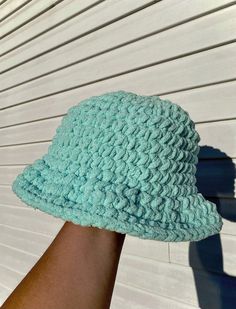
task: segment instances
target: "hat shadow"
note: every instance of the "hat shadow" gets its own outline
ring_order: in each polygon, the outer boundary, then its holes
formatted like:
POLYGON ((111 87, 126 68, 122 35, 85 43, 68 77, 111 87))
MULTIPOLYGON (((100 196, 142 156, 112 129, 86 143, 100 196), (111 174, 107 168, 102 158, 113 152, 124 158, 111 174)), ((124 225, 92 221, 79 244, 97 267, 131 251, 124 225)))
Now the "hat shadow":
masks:
MULTIPOLYGON (((194 242, 190 242, 189 249, 189 264, 192 268, 199 305, 200 309, 232 309, 236 307, 234 291, 236 287, 236 277, 227 274, 224 270, 224 260, 221 239, 221 234, 216 234, 200 241, 194 242), (228 296, 234 294, 232 298, 228 296)), ((207 199, 215 203, 218 211, 223 218, 232 222, 236 222, 236 199, 233 198, 234 194, 234 182, 236 174, 236 169, 232 159, 223 152, 218 149, 208 146, 200 147, 199 157, 207 159, 198 161, 196 175, 197 181, 196 185, 200 193, 207 199), (220 160, 206 160, 213 157, 220 160)))

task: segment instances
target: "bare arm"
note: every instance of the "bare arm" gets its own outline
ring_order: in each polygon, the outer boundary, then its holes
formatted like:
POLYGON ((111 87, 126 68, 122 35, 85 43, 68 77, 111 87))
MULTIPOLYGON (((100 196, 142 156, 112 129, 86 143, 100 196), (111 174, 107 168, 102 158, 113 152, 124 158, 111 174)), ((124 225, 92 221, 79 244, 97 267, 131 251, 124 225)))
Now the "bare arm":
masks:
POLYGON ((88 309, 92 308, 101 309, 109 309, 113 290, 121 251, 123 246, 125 235, 103 229, 99 229, 94 227, 83 227, 70 222, 66 222, 51 244, 39 260, 4 303, 1 309, 30 309, 88 309))

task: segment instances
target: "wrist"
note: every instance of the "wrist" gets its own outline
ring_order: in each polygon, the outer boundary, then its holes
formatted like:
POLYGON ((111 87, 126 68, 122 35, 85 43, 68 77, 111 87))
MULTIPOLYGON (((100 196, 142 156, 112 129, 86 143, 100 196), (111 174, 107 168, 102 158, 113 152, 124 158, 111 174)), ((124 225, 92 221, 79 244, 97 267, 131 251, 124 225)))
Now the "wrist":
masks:
POLYGON ((126 234, 119 233, 117 232, 99 228, 91 226, 83 226, 75 224, 71 222, 67 221, 63 226, 64 234, 69 234, 70 240, 74 242, 74 244, 78 244, 80 248, 83 244, 85 250, 87 251, 95 248, 96 246, 98 252, 112 251, 114 253, 120 253, 122 249, 126 234), (87 250, 86 249, 87 246, 87 250))

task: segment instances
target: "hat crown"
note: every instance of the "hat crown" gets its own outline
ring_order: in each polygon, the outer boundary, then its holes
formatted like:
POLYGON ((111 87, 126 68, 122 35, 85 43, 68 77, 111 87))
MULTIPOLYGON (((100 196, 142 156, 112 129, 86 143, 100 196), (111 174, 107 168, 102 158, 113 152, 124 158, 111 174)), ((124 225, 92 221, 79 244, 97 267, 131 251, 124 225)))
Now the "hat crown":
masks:
POLYGON ((146 190, 161 197, 174 197, 184 195, 194 194, 197 190, 195 186, 196 180, 195 175, 199 149, 198 142, 200 138, 190 117, 180 106, 168 100, 162 100, 157 96, 143 96, 121 90, 91 97, 70 108, 63 118, 47 154, 43 158, 52 166, 57 163, 54 157, 58 156, 62 162, 61 168, 62 173, 64 169, 88 180, 111 182, 115 184, 124 184, 131 188, 137 188, 144 191, 146 190))
POLYGON ((15 180, 12 186, 13 191, 25 202, 55 216, 84 225, 90 225, 145 238, 169 241, 199 240, 220 230, 222 225, 222 220, 216 210, 216 205, 206 200, 197 190, 195 174, 196 170, 197 156, 199 149, 198 142, 200 138, 190 117, 180 106, 168 100, 162 100, 157 96, 143 96, 130 92, 120 90, 89 98, 70 108, 58 127, 46 154, 27 167, 15 180))

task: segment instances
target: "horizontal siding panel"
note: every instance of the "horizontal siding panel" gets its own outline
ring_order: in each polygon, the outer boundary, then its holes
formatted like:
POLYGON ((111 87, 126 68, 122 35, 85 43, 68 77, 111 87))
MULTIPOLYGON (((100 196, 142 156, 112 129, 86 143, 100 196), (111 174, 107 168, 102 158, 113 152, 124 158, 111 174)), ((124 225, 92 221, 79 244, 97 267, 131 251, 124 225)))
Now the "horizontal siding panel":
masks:
MULTIPOLYGON (((62 117, 58 117, 56 118, 43 120, 39 121, 1 129, 0 132, 0 146, 12 145, 35 142, 51 141, 56 132, 57 127, 61 125, 62 117)), ((199 143, 200 146, 216 148, 219 153, 226 153, 227 156, 232 157, 236 157, 236 120, 229 120, 225 121, 204 123, 200 123, 196 125, 196 129, 200 135, 201 139, 199 143)), ((202 153, 200 157, 211 157, 217 157, 217 153, 215 150, 215 156, 214 156, 214 152, 210 153, 205 150, 202 153)), ((1 151, 0 153, 0 159, 1 157, 1 151)))
POLYGON ((168 244, 169 243, 165 242, 154 241, 146 239, 142 239, 135 237, 127 235, 125 241, 122 251, 125 255, 126 254, 148 258, 154 259, 159 261, 168 262, 169 262, 168 244))
POLYGON ((0 225, 0 244, 2 244, 20 250, 39 256, 44 252, 51 243, 53 239, 53 237, 49 237, 45 235, 33 233, 29 231, 22 230, 13 228, 8 226, 0 225))
POLYGON ((3 303, 7 298, 10 294, 12 290, 10 289, 9 289, 1 284, 0 285, 0 303, 3 304, 3 303))
POLYGON ((174 301, 171 299, 150 293, 127 285, 116 282, 114 288, 111 304, 111 309, 116 309, 120 308, 125 309, 158 309, 156 308, 165 309, 201 309, 198 307, 192 306, 185 304, 181 302, 174 301))
MULTIPOLYGON (((23 274, 22 274, 4 266, 0 265, 0 273, 1 283, 5 283, 4 284, 7 288, 12 289, 16 287, 17 285, 21 280, 23 276, 23 274)), ((0 285, 0 289, 1 291, 1 287, 0 285)), ((10 292, 9 293, 10 295, 10 292)))
POLYGON ((200 157, 205 158, 225 157, 229 157, 234 158, 236 157, 236 119, 232 120, 216 122, 202 123, 195 126, 199 134, 201 139, 198 145, 202 146, 202 149, 206 149, 200 155, 200 157), (212 150, 208 149, 211 148, 212 150))
POLYGON ((8 185, 12 184, 13 181, 18 174, 23 171, 23 169, 28 165, 23 165, 19 166, 0 166, 0 185, 8 185))
MULTIPOLYGON (((116 65, 123 70, 145 65, 155 62, 165 61, 171 58, 176 57, 202 49, 208 48, 218 44, 222 44, 231 40, 235 39, 236 21, 236 6, 234 6, 220 11, 170 29, 121 48, 114 51, 109 52, 103 56, 101 61, 104 62, 105 56, 110 62, 110 52, 114 59, 121 58, 122 62, 116 65), (123 69, 121 64, 124 60, 125 66, 123 69), (127 63, 131 64, 130 68, 127 63), (216 29, 215 24, 218 25, 216 29)), ((110 45, 118 44, 117 37, 121 38, 121 45, 129 38, 129 32, 130 24, 125 22, 126 28, 116 27, 116 32, 110 27, 106 27, 101 30, 73 42, 33 60, 5 73, 0 90, 6 89, 52 71, 57 70, 76 61, 80 61, 92 55, 97 54, 105 48, 109 49, 110 45), (107 38, 108 28, 113 38, 114 39, 107 38)), ((139 27, 142 29, 142 25, 135 28, 139 31, 139 27)), ((120 23, 125 21, 121 19, 120 23)))
MULTIPOLYGON (((44 12, 44 11, 49 9, 59 1, 57 0, 48 0, 46 1, 27 1, 24 6, 20 8, 17 12, 13 14, 2 22, 1 24, 0 33, 0 37, 2 38, 6 36, 10 33, 20 28, 27 23, 33 18, 38 18, 36 17, 44 12)), ((15 1, 16 3, 20 1, 15 1)))
MULTIPOLYGON (((126 41, 128 42, 149 34, 155 31, 162 31, 165 29, 201 16, 212 10, 217 9, 225 5, 231 5, 234 1, 224 0, 212 0, 208 1, 200 0, 193 6, 188 0, 180 1, 167 0, 165 1, 159 1, 155 4, 132 14, 120 21, 119 20, 102 29, 101 27, 108 18, 113 17, 116 11, 116 6, 112 12, 109 6, 109 13, 106 12, 106 4, 103 3, 80 16, 76 17, 70 21, 63 24, 46 34, 26 44, 10 54, 6 56, 0 65, 0 71, 8 69, 16 63, 21 63, 32 57, 39 54, 38 45, 41 49, 40 52, 44 52, 63 43, 62 38, 66 38, 72 40, 79 36, 87 34, 88 38, 93 37, 97 52, 105 49, 94 39, 98 34, 102 36, 105 31, 106 35, 106 49, 110 47, 114 47, 126 41), (128 34, 125 30, 128 23, 128 34), (89 36, 91 30, 95 31, 89 36), (103 10, 106 17, 103 16, 103 10), (164 14, 165 18, 161 18, 164 14)), ((1 47, 3 52, 24 41, 37 35, 48 28, 65 20, 75 13, 75 1, 66 4, 66 10, 64 2, 59 4, 49 12, 45 13, 36 20, 37 24, 33 27, 25 27, 18 32, 14 37, 2 42, 1 47), (53 19, 50 18, 53 13, 53 19)), ((76 43, 71 42, 68 46, 62 46, 64 54, 68 48, 76 43)), ((120 1, 125 9, 128 1, 120 1)), ((87 48, 89 48, 89 40, 86 40, 87 48)), ((81 43, 84 39, 80 37, 81 43)), ((76 53, 71 56, 75 57, 76 53)), ((82 50, 82 43, 80 47, 82 50)))
POLYGON ((0 145, 6 145, 26 143, 43 141, 47 141, 52 139, 56 132, 56 128, 61 124, 62 116, 57 118, 49 119, 20 125, 16 127, 12 127, 6 128, 0 130, 0 145))
MULTIPOLYGON (((178 104, 184 109, 188 111, 193 121, 198 122, 204 122, 228 119, 236 117, 236 106, 235 102, 236 94, 236 82, 226 82, 228 83, 223 83, 189 90, 172 93, 166 95, 162 95, 161 98, 172 100, 178 104)), ((11 113, 13 115, 13 109, 11 113)))
POLYGON ((6 204, 4 205, 15 206, 26 208, 28 209, 28 207, 12 192, 11 187, 12 186, 0 185, 0 189, 1 203, 6 204))
POLYGON ((194 306, 198 306, 198 300, 197 287, 200 289, 201 302, 201 306, 207 308, 220 308, 221 301, 227 309, 233 309, 236 302, 236 295, 235 291, 236 285, 236 279, 226 276, 214 275, 216 274, 196 270, 194 273, 190 267, 181 266, 176 264, 164 263, 137 257, 125 256, 123 255, 120 260, 119 271, 117 275, 117 282, 136 287, 149 292, 194 306), (194 284, 196 279, 197 286, 194 284))
POLYGON ((236 276, 236 236, 233 236, 221 234, 219 238, 219 236, 210 237, 200 242, 192 243, 170 243, 170 259, 171 263, 176 263, 182 265, 189 266, 193 268, 217 272, 223 274, 227 274, 232 276, 236 276))
MULTIPOLYGON (((225 159, 213 160, 199 160, 197 167, 197 174, 196 172, 198 190, 205 196, 212 197, 224 197, 231 198, 235 196, 234 189, 236 186, 235 176, 235 172, 236 160, 225 159)), ((23 171, 23 170, 27 165, 16 166, 0 166, 0 185, 11 185, 16 176, 23 171)))
MULTIPOLYGON (((224 223, 221 234, 227 234, 231 235, 236 236, 236 224, 235 213, 234 216, 234 220, 232 221, 226 219, 222 220, 224 221, 224 223)), ((235 205, 235 202, 234 203, 235 205)))
POLYGON ((10 106, 12 102, 19 103, 64 91, 74 87, 81 87, 87 83, 102 82, 102 79, 112 78, 115 82, 120 79, 123 81, 123 88, 133 91, 132 87, 135 83, 135 88, 143 89, 143 94, 148 93, 155 88, 155 92, 162 94, 188 88, 198 87, 210 83, 216 83, 235 78, 236 72, 236 43, 213 49, 170 61, 132 72, 123 74, 129 70, 137 68, 143 61, 143 54, 140 59, 140 54, 136 51, 137 57, 127 51, 123 56, 121 51, 116 50, 109 53, 72 66, 66 69, 62 70, 28 83, 6 91, 0 94, 0 107, 10 106), (133 83, 134 79, 137 82, 133 83))
MULTIPOLYGON (((77 0, 71 0, 69 1, 62 1, 52 8, 36 18, 25 26, 14 32, 14 34, 2 39, 2 44, 0 50, 0 54, 8 54, 4 58, 8 64, 14 65, 14 60, 12 61, 11 59, 15 59, 17 56, 17 52, 13 49, 21 48, 22 43, 30 42, 34 38, 40 36, 51 28, 55 27, 62 23, 69 18, 71 18, 75 13, 75 9, 77 0), (9 55, 10 50, 13 52, 9 55)), ((80 6, 76 12, 79 14, 91 6, 95 4, 100 1, 90 0, 80 0, 80 6)), ((2 67, 1 63, 0 68, 7 68, 7 65, 2 67)), ((17 64, 20 61, 16 61, 17 64)))
POLYGON ((37 143, 33 144, 16 146, 4 147, 0 147, 0 161, 1 165, 12 164, 27 164, 31 163, 39 157, 40 157, 49 150, 48 149, 50 142, 46 142, 44 143, 37 143))
POLYGON ((14 271, 19 271, 19 272, 24 274, 24 275, 32 268, 39 258, 39 256, 34 255, 8 247, 4 245, 0 244, 0 264, 3 266, 9 267, 10 268, 14 271))
MULTIPOLYGON (((45 52, 56 46, 72 40, 79 35, 84 35, 89 31, 95 30, 109 23, 113 22, 114 19, 123 17, 123 15, 129 14, 136 10, 153 2, 154 1, 136 0, 135 2, 126 0, 106 0, 108 1, 82 0, 79 9, 78 4, 75 0, 69 4, 67 2, 58 5, 58 7, 44 14, 37 20, 35 25, 29 29, 22 28, 23 34, 17 33, 15 43, 11 37, 7 38, 1 43, 0 54, 4 54, 18 43, 28 42, 11 53, 12 64, 19 63, 19 61, 24 61, 31 57, 38 55, 40 45, 40 53, 45 52), (18 58, 14 56, 21 52, 25 53, 25 57, 18 58), (98 4, 90 9, 89 7, 93 4, 98 4)), ((0 68, 1 72, 3 67, 0 68)), ((6 56, 8 58, 7 53, 6 56)))
POLYGON ((0 204, 1 213, 0 220, 0 224, 20 229, 23 229, 27 231, 30 231, 51 237, 55 237, 55 233, 59 232, 64 223, 63 219, 56 218, 41 211, 37 209, 37 211, 31 207, 23 208, 17 207, 13 208, 6 205, 0 204))
POLYGON ((0 16, 0 20, 1 22, 9 16, 20 9, 20 8, 25 5, 30 1, 28 0, 16 0, 18 1, 12 0, 8 0, 4 2, 6 3, 1 4, 0 16))
MULTIPOLYGON (((236 106, 235 102, 236 92, 236 82, 230 82, 199 88, 160 96, 161 99, 168 99, 175 102, 187 111, 195 122, 204 122, 221 119, 236 117, 236 106), (225 102, 223 105, 221 101, 225 102)), ((111 90, 105 87, 107 83, 105 83, 101 89, 96 84, 91 87, 90 85, 90 92, 85 91, 85 87, 61 93, 48 97, 9 108, 0 111, 1 122, 0 127, 4 127, 40 119, 45 118, 49 118, 53 116, 65 115, 70 107, 78 103, 82 100, 86 98, 86 93, 90 96, 97 95, 98 91, 104 90, 104 92, 111 90)), ((153 91, 150 95, 154 95, 153 91)))

